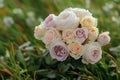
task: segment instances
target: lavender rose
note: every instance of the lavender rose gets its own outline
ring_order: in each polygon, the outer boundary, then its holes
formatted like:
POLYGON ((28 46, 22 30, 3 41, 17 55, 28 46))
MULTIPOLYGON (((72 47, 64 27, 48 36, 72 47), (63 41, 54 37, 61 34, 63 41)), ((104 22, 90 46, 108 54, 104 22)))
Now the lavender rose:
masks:
POLYGON ((80 42, 81 43, 83 43, 88 37, 88 29, 84 27, 80 28, 77 28, 74 32, 76 40, 80 42))
POLYGON ((65 44, 63 44, 65 43, 57 39, 55 40, 54 40, 52 44, 51 44, 49 48, 50 54, 51 56, 59 61, 63 61, 66 60, 67 56, 68 58, 68 50, 65 44))

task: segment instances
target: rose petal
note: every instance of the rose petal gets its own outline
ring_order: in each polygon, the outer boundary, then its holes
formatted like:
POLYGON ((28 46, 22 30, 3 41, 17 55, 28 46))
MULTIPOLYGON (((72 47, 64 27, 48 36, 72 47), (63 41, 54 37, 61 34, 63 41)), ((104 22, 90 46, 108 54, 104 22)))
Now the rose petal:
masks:
POLYGON ((47 29, 54 28, 56 27, 55 22, 56 16, 54 14, 50 14, 45 20, 43 23, 44 23, 44 27, 47 29))
POLYGON ((58 16, 55 21, 56 25, 56 28, 59 30, 64 30, 70 28, 68 29, 72 28, 74 29, 74 28, 78 27, 79 23, 79 18, 76 17, 75 13, 74 13, 71 11, 66 10, 62 12, 58 15, 58 16))
POLYGON ((88 10, 80 8, 70 8, 66 9, 69 10, 73 11, 80 20, 81 20, 86 16, 92 16, 92 15, 88 10))

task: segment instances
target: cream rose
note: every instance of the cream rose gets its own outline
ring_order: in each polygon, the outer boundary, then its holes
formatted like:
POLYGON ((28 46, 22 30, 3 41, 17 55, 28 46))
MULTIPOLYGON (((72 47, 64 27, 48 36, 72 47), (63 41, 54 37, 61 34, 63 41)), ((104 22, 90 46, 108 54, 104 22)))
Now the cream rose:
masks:
POLYGON ((44 29, 42 22, 41 24, 35 27, 34 32, 34 36, 36 39, 41 40, 41 37, 43 37, 46 31, 45 27, 44 29))
POLYGON ((91 16, 85 16, 85 17, 81 19, 80 23, 82 27, 90 28, 91 27, 97 27, 97 19, 91 16))
POLYGON ((74 42, 74 32, 73 31, 75 30, 71 29, 67 29, 63 31, 62 34, 63 41, 64 41, 68 43, 72 42, 73 40, 74 42))
POLYGON ((55 21, 56 25, 56 28, 59 30, 63 30, 67 29, 74 28, 78 27, 79 23, 79 17, 78 19, 74 12, 68 10, 64 10, 64 11, 60 13, 57 17, 55 21))
POLYGON ((77 28, 74 32, 76 40, 80 42, 81 43, 83 43, 88 37, 88 29, 84 27, 80 28, 77 28))
POLYGON ((100 34, 97 40, 100 44, 102 46, 107 45, 110 41, 111 37, 110 39, 109 32, 104 32, 100 34))
POLYGON ((43 23, 45 28, 47 29, 54 28, 56 27, 55 23, 56 17, 54 14, 50 14, 44 21, 43 23))
POLYGON ((67 48, 65 44, 65 43, 58 39, 57 39, 53 41, 49 48, 50 53, 51 57, 57 59, 59 61, 63 61, 67 59, 65 58, 67 58, 69 54, 67 53, 69 53, 67 48))
POLYGON ((80 8, 69 8, 66 10, 71 10, 75 13, 77 17, 79 17, 80 20, 86 16, 92 16, 92 14, 87 10, 80 8))
POLYGON ((90 27, 92 28, 89 28, 88 40, 91 42, 95 41, 97 39, 99 32, 98 28, 94 27, 90 27))
POLYGON ((44 35, 43 39, 42 39, 45 44, 48 45, 54 40, 58 38, 60 38, 60 34, 59 33, 55 28, 51 28, 50 30, 46 31, 45 35, 44 35))
POLYGON ((76 41, 72 42, 68 45, 68 48, 70 52, 70 56, 74 58, 75 59, 79 59, 82 55, 81 51, 82 49, 82 45, 78 42, 74 42, 76 41))
POLYGON ((85 49, 81 52, 83 52, 82 61, 84 64, 88 64, 89 63, 93 64, 99 61, 102 57, 102 52, 100 44, 96 42, 92 42, 88 44, 87 44, 82 48, 85 49))

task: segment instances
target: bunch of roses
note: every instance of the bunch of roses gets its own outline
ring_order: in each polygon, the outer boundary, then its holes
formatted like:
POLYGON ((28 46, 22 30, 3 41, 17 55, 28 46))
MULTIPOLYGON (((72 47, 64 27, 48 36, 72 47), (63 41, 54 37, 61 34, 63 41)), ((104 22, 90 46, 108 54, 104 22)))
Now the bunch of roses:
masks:
POLYGON ((36 26, 34 31, 34 35, 36 39, 41 40, 45 43, 46 47, 50 52, 50 54, 51 56, 59 61, 63 61, 67 59, 68 56, 70 56, 76 60, 82 58, 82 62, 85 64, 91 63, 92 64, 96 63, 97 62, 101 59, 102 55, 101 45, 102 47, 110 42, 110 39, 109 32, 104 32, 100 34, 99 35, 99 31, 97 27, 97 19, 93 17, 91 13, 87 10, 79 8, 68 8, 63 11, 57 16, 53 14, 50 14, 40 25, 36 26))

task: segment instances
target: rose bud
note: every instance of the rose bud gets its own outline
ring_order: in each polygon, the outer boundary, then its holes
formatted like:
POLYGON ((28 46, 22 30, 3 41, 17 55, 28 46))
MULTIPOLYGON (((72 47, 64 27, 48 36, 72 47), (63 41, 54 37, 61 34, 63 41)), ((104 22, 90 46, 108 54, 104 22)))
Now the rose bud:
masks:
POLYGON ((80 28, 77 28, 74 32, 76 40, 80 42, 81 43, 83 43, 88 37, 88 29, 84 27, 80 28))
POLYGON ((90 63, 93 64, 97 62, 101 59, 102 55, 102 52, 100 44, 96 42, 92 42, 88 44, 87 44, 82 48, 85 49, 81 52, 83 53, 82 60, 83 63, 86 64, 90 63))
POLYGON ((54 14, 51 14, 44 20, 43 24, 44 22, 44 26, 46 29, 55 28, 56 27, 55 22, 56 16, 54 14))
POLYGON ((75 59, 79 59, 82 55, 81 51, 82 49, 82 45, 78 42, 74 42, 76 41, 72 42, 68 45, 68 48, 70 52, 70 56, 74 58, 75 59))
POLYGON ((51 57, 57 59, 58 61, 62 61, 66 60, 66 59, 68 56, 68 50, 65 44, 65 43, 58 39, 57 39, 53 41, 49 48, 50 53, 51 57))
POLYGON ((68 43, 72 42, 73 40, 74 42, 74 34, 73 29, 67 29, 63 31, 62 34, 63 41, 67 42, 68 43))
POLYGON ((60 13, 57 17, 55 21, 56 25, 56 28, 59 30, 64 30, 69 28, 69 29, 78 27, 79 23, 79 17, 78 19, 74 12, 68 10, 64 10, 64 11, 60 13))
POLYGON ((97 19, 91 16, 85 16, 80 22, 81 26, 84 27, 88 28, 93 27, 97 27, 97 19))
POLYGON ((100 34, 97 40, 100 44, 102 46, 107 45, 110 41, 111 37, 110 39, 109 32, 104 32, 100 34))
POLYGON ((44 29, 42 22, 41 24, 35 27, 34 31, 34 35, 36 39, 41 40, 41 39, 44 35, 46 31, 45 27, 44 29))
POLYGON ((52 28, 48 30, 45 34, 42 40, 43 40, 43 42, 47 45, 48 45, 54 40, 57 38, 60 38, 60 34, 59 33, 55 28, 52 28))
POLYGON ((90 27, 92 28, 89 28, 89 32, 88 37, 89 42, 92 42, 96 40, 98 36, 99 33, 98 28, 94 27, 90 27))

